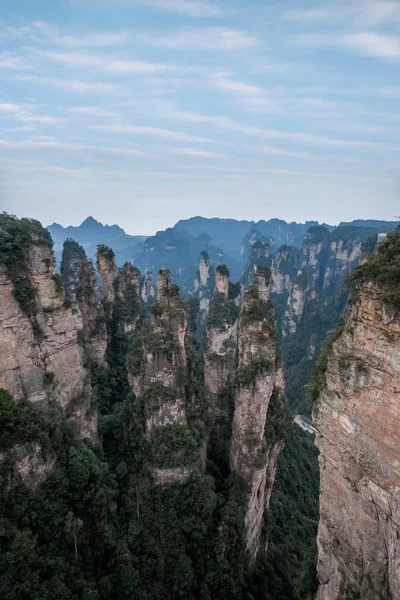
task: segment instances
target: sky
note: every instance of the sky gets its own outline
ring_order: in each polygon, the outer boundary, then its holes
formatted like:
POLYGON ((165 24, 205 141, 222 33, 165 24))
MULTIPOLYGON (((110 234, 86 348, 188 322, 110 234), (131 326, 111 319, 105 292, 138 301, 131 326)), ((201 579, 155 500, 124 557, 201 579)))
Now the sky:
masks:
POLYGON ((34 217, 45 223, 78 224, 90 215, 107 224, 118 223, 129 233, 149 235, 174 224, 177 220, 197 215, 257 220, 276 217, 297 222, 313 219, 333 224, 357 218, 391 219, 400 212, 400 0, 337 0, 329 1, 281 0, 0 0, 0 208, 17 215, 34 217))

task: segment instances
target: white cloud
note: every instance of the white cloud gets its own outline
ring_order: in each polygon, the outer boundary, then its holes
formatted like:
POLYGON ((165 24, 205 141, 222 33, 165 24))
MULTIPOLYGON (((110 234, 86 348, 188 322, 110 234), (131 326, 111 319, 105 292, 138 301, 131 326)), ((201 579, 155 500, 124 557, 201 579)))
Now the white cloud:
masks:
POLYGON ((154 8, 185 16, 199 18, 208 18, 219 17, 224 14, 221 8, 216 4, 199 0, 116 0, 117 2, 126 3, 133 3, 142 4, 148 8, 154 8))
POLYGON ((400 20, 400 2, 393 0, 352 0, 349 2, 346 0, 335 0, 329 3, 323 3, 314 8, 308 9, 293 9, 284 11, 282 16, 284 20, 305 23, 326 22, 331 25, 337 22, 346 22, 347 26, 350 20, 354 26, 376 26, 400 20))
POLYGON ((33 140, 13 141, 0 139, 0 149, 17 150, 47 150, 45 149, 57 150, 90 151, 109 154, 117 154, 140 157, 147 156, 147 154, 140 150, 132 148, 107 146, 88 144, 83 144, 54 140, 33 140))
POLYGON ((9 70, 21 69, 25 67, 25 64, 22 58, 17 56, 9 52, 0 52, 0 69, 11 69, 9 70))
POLYGON ((238 80, 232 78, 229 73, 223 72, 216 72, 211 77, 211 84, 217 89, 232 94, 240 104, 248 109, 256 111, 261 111, 270 110, 276 106, 274 98, 275 94, 274 92, 249 83, 238 80))
POLYGON ((115 112, 103 107, 99 106, 74 106, 68 108, 68 112, 79 114, 96 117, 105 117, 105 118, 117 116, 115 112))
POLYGON ((31 109, 32 107, 28 105, 21 105, 10 103, 0 103, 0 114, 3 113, 8 114, 12 118, 19 121, 28 123, 47 124, 55 124, 60 122, 60 119, 51 115, 35 114, 31 109))
POLYGON ((180 132, 157 128, 153 127, 139 126, 128 124, 114 124, 112 125, 99 125, 93 126, 93 129, 104 132, 122 134, 135 134, 153 137, 163 138, 178 141, 205 142, 211 142, 212 140, 208 138, 191 135, 184 132, 180 132))
POLYGON ((275 147, 271 146, 258 146, 247 144, 245 144, 245 148, 264 154, 274 155, 282 157, 298 158, 315 159, 317 155, 309 153, 293 151, 275 147))
POLYGON ((20 108, 19 105, 18 105, 11 103, 0 103, 0 112, 13 113, 14 113, 21 109, 20 108))
POLYGON ((255 47, 259 43, 256 37, 244 31, 236 30, 226 27, 217 27, 215 28, 205 28, 187 29, 175 32, 165 35, 159 34, 145 35, 141 36, 141 40, 151 45, 173 49, 219 50, 229 51, 255 47))
POLYGON ((219 127, 233 133, 237 133, 267 139, 278 139, 302 143, 307 145, 338 148, 385 149, 395 151, 400 151, 400 145, 376 141, 339 139, 317 134, 310 134, 302 132, 286 130, 269 129, 242 124, 227 117, 205 115, 200 113, 181 110, 178 110, 173 107, 167 106, 158 108, 158 115, 167 118, 197 123, 205 123, 215 127, 219 127))
POLYGON ((118 45, 129 40, 129 33, 122 31, 94 31, 80 35, 66 34, 62 32, 60 28, 56 28, 48 23, 40 21, 35 21, 30 25, 17 28, 9 27, 4 30, 5 36, 27 39, 39 43, 50 42, 57 45, 71 48, 86 47, 106 47, 118 45))
POLYGON ((114 84, 94 81, 87 81, 71 79, 65 79, 50 77, 43 77, 32 75, 15 76, 15 78, 22 81, 29 81, 35 84, 52 86, 67 92, 80 93, 116 94, 120 92, 120 87, 114 84))
POLYGON ((129 59, 118 59, 107 56, 67 52, 41 51, 40 55, 51 60, 65 65, 69 67, 88 68, 86 67, 95 68, 113 74, 149 74, 162 72, 175 69, 174 65, 170 65, 156 62, 140 61, 129 59))
POLYGON ((362 55, 391 60, 396 60, 400 58, 400 36, 378 34, 374 32, 361 32, 357 33, 349 33, 340 35, 306 34, 295 37, 298 42, 311 45, 340 47, 348 49, 362 55))
POLYGON ((400 37, 391 35, 382 35, 372 32, 365 32, 361 33, 357 33, 341 36, 338 42, 362 54, 387 59, 400 59, 400 37))

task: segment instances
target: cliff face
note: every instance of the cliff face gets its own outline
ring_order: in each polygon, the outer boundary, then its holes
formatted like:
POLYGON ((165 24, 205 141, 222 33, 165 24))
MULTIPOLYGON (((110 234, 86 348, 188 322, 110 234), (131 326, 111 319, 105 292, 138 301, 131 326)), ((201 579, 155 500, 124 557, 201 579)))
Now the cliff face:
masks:
MULTIPOLYGON (((139 270, 128 262, 125 263, 122 268, 118 268, 116 262, 113 250, 105 246, 100 246, 97 255, 97 266, 103 289, 103 296, 105 303, 104 309, 110 325, 111 329, 115 334, 117 330, 124 334, 130 334, 134 332, 140 316, 140 299, 143 293, 140 288, 141 286, 141 276, 139 270)), ((151 287, 149 283, 148 293, 151 294, 151 287)), ((145 293, 147 300, 147 290, 145 293)))
POLYGON ((276 363, 276 343, 271 308, 269 301, 269 269, 261 266, 254 266, 254 283, 245 294, 240 317, 238 335, 238 370, 236 376, 236 388, 235 407, 232 425, 232 436, 230 448, 230 458, 231 468, 244 478, 249 488, 245 517, 245 541, 251 560, 255 560, 261 546, 261 534, 264 515, 268 507, 277 466, 277 459, 283 446, 282 440, 272 444, 266 434, 266 430, 269 402, 277 382, 276 363))
POLYGON ((236 367, 238 323, 239 311, 237 304, 239 300, 239 289, 235 290, 233 297, 229 298, 229 273, 225 267, 218 266, 216 270, 215 291, 208 317, 205 336, 204 359, 204 381, 210 409, 211 429, 210 427, 209 451, 216 462, 226 469, 229 464, 229 443, 234 404, 234 378, 236 367))
POLYGON ((199 260, 199 269, 194 284, 194 295, 199 298, 200 319, 200 323, 204 323, 208 312, 213 291, 214 271, 211 265, 210 257, 206 251, 202 251, 199 260))
POLYGON ((2 255, 4 262, 0 267, 0 326, 1 332, 0 355, 0 387, 4 388, 17 400, 24 399, 44 407, 49 406, 59 407, 65 415, 78 423, 82 437, 96 437, 97 419, 90 406, 91 400, 90 374, 85 365, 84 351, 78 339, 78 327, 71 308, 65 305, 62 278, 54 273, 53 258, 50 242, 43 236, 41 228, 36 224, 32 227, 12 219, 1 226, 2 255), (8 246, 16 244, 8 253, 8 246))
POLYGON ((320 459, 321 475, 318 574, 320 583, 317 600, 384 599, 400 598, 400 473, 399 458, 400 436, 399 387, 400 361, 400 313, 382 298, 382 288, 379 283, 364 281, 359 283, 357 292, 346 316, 341 333, 333 344, 328 360, 324 387, 317 401, 314 418, 319 432, 315 441, 321 453, 320 459))
POLYGON ((150 303, 150 302, 154 301, 156 295, 153 280, 153 276, 151 272, 147 272, 141 283, 140 295, 144 304, 150 303))
POLYGON ((71 304, 77 328, 83 332, 86 348, 90 351, 91 357, 98 365, 105 365, 105 356, 107 344, 107 332, 104 311, 93 265, 91 261, 87 260, 86 255, 82 247, 72 240, 67 240, 64 244, 61 265, 61 273, 63 277, 64 286, 67 303, 71 304))

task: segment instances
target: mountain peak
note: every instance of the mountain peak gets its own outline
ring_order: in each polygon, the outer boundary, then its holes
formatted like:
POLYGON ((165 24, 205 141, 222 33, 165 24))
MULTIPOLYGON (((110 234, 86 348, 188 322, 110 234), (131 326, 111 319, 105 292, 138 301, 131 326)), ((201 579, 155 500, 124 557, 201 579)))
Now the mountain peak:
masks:
POLYGON ((92 226, 101 224, 99 222, 91 216, 89 216, 81 223, 80 227, 87 226, 92 226))

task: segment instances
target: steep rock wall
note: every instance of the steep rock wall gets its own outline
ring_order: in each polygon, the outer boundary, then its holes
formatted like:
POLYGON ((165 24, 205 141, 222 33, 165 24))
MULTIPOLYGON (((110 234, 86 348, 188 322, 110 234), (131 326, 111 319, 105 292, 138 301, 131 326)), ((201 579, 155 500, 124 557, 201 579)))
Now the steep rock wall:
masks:
POLYGON ((236 383, 235 406, 232 425, 232 435, 230 447, 230 466, 246 481, 249 490, 245 515, 245 543, 251 561, 255 560, 262 545, 262 529, 264 516, 268 506, 275 475, 279 453, 283 446, 282 441, 271 444, 266 433, 268 407, 276 382, 276 342, 272 309, 269 299, 269 270, 260 266, 254 266, 254 283, 245 294, 240 317, 238 335, 238 370, 236 374, 236 383))
POLYGON ((362 282, 346 316, 343 330, 331 349, 326 372, 326 384, 317 402, 314 418, 319 432, 316 441, 320 454, 321 476, 318 573, 320 584, 317 600, 385 599, 392 600, 400 597, 400 405, 399 401, 400 381, 400 317, 393 307, 383 301, 380 285, 362 282))
POLYGON ((237 343, 239 311, 236 302, 239 296, 229 298, 229 272, 223 266, 218 266, 216 270, 215 293, 211 303, 205 332, 204 355, 204 381, 209 406, 210 426, 208 448, 213 459, 226 469, 229 464, 229 445, 234 403, 234 379, 237 357, 237 343))
POLYGON ((63 279, 66 298, 70 303, 78 330, 82 330, 85 340, 85 345, 95 363, 102 366, 106 366, 107 331, 104 311, 92 261, 87 260, 84 249, 78 244, 70 239, 64 243, 61 265, 61 271, 63 279))
MULTIPOLYGON (((96 438, 97 433, 97 415, 91 408, 91 395, 90 374, 85 365, 84 350, 78 339, 78 329, 71 307, 65 306, 62 278, 54 273, 53 257, 49 243, 41 237, 40 232, 27 241, 21 253, 18 278, 6 265, 0 265, 0 387, 4 388, 17 400, 24 399, 44 407, 51 406, 59 407, 66 416, 76 421, 83 436, 96 438), (21 296, 22 289, 30 304, 18 300, 21 296)), ((3 233, 2 243, 7 243, 7 233, 3 233)))

